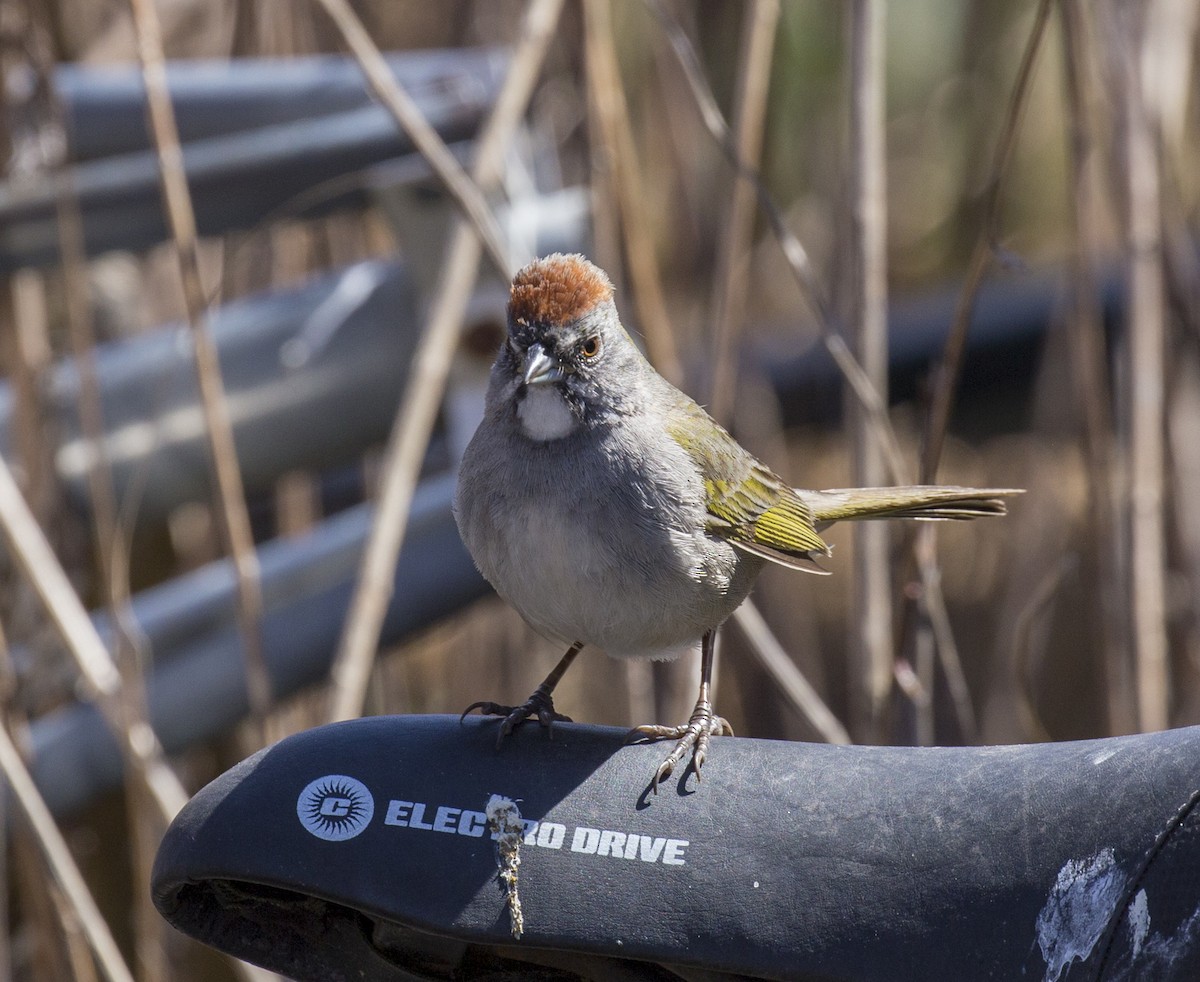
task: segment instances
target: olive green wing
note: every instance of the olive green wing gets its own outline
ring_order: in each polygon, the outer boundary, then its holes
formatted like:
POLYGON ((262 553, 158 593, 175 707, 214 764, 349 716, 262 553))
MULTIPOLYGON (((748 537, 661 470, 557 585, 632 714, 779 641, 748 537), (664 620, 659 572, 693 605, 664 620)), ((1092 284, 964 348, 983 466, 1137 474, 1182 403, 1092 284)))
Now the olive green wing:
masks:
POLYGON ((810 572, 827 573, 815 563, 816 556, 830 556, 830 549, 817 532, 812 509, 784 481, 742 448, 699 407, 692 404, 676 423, 668 427, 669 433, 689 455, 701 472, 707 500, 708 532, 745 551, 782 565, 810 572))

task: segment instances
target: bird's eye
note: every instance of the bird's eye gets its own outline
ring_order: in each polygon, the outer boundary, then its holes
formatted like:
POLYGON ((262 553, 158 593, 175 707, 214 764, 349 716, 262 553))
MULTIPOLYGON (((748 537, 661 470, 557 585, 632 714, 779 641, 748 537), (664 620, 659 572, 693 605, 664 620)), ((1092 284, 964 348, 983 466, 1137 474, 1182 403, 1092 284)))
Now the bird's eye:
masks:
POLYGON ((592 359, 599 355, 601 348, 601 341, 599 336, 591 336, 584 341, 580 348, 580 352, 585 358, 592 359))

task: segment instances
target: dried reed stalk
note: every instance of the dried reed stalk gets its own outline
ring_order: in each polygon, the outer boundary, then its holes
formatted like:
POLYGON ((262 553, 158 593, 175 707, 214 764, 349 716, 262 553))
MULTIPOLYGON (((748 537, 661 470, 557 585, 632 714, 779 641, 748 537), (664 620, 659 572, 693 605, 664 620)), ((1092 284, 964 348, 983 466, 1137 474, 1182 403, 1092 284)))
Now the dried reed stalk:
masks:
POLYGON ((1091 5, 1080 0, 1062 0, 1059 5, 1067 111, 1071 182, 1068 200, 1074 243, 1070 260, 1071 293, 1067 315, 1070 367, 1083 427, 1083 453, 1088 476, 1087 486, 1091 548, 1088 552, 1088 573, 1098 590, 1097 616, 1107 709, 1107 731, 1114 734, 1134 732, 1136 725, 1135 692, 1128 646, 1129 621, 1123 586, 1127 566, 1115 509, 1112 389, 1107 370, 1099 276, 1103 244, 1098 218, 1104 205, 1096 169, 1101 153, 1092 106, 1097 97, 1093 82, 1095 48, 1091 27, 1091 5))
POLYGON ((131 724, 125 719, 121 699, 121 677, 110 655, 18 487, 6 462, 0 459, 0 533, 15 561, 30 582, 76 663, 102 714, 130 760, 142 773, 142 778, 161 815, 169 821, 187 801, 187 795, 164 759, 161 746, 152 730, 144 724, 131 724))
MULTIPOLYGON (((58 170, 57 219, 64 285, 68 336, 80 382, 77 408, 83 433, 92 451, 87 471, 87 483, 102 591, 113 627, 115 662, 122 679, 120 694, 124 721, 144 731, 149 729, 143 672, 148 654, 142 632, 131 616, 127 534, 120 524, 105 437, 101 399, 94 354, 95 343, 83 244, 83 224, 66 165, 58 170)), ((163 828, 162 817, 143 791, 136 765, 126 768, 125 783, 129 814, 130 845, 135 882, 135 929, 139 977, 146 981, 169 978, 163 943, 167 926, 154 907, 146 887, 163 828)))
POLYGON ((1112 4, 1105 39, 1113 63, 1119 118, 1119 153, 1125 202, 1124 242, 1129 295, 1127 356, 1129 385, 1125 457, 1129 495, 1130 602, 1139 728, 1144 731, 1165 729, 1169 724, 1169 683, 1165 593, 1166 589, 1164 514, 1165 349, 1166 315, 1163 292, 1163 234, 1160 204, 1160 159, 1155 117, 1144 96, 1141 70, 1145 27, 1137 13, 1112 4))
POLYGON ((248 700, 253 716, 261 722, 270 709, 272 698, 271 681, 263 650, 261 623, 263 605, 260 575, 217 352, 207 322, 205 294, 199 266, 195 220, 166 75, 160 29, 154 0, 130 0, 151 128, 158 159, 166 213, 180 273, 210 451, 216 482, 216 511, 224 547, 232 560, 236 578, 238 622, 243 645, 248 700))
MULTIPOLYGON (((886 403, 888 383, 885 100, 885 8, 882 0, 855 0, 850 6, 848 48, 850 78, 849 229, 850 311, 849 322, 855 356, 879 397, 886 403)), ((889 543, 889 531, 885 523, 866 523, 854 529, 849 652, 854 679, 855 728, 861 741, 875 743, 883 742, 894 671, 889 543)), ((859 486, 876 486, 886 483, 885 451, 870 412, 855 398, 846 399, 852 447, 852 481, 859 486)))
POLYGON ((411 140, 471 222, 498 270, 512 273, 508 247, 503 234, 478 184, 469 178, 436 131, 424 117, 417 105, 394 77, 385 59, 347 0, 316 0, 338 29, 376 96, 411 140))
POLYGON ((841 374, 871 417, 885 451, 890 478, 898 484, 911 483, 905 478, 906 467, 883 400, 852 353, 836 325, 807 252, 797 237, 787 226, 782 213, 763 183, 758 170, 740 158, 726 121, 718 106, 693 45, 675 17, 661 0, 645 0, 648 6, 658 19, 676 56, 705 126, 739 176, 752 183, 756 193, 759 209, 767 219, 805 299, 814 313, 823 343, 841 374))
MULTIPOLYGON (((68 336, 80 383, 77 409, 83 433, 92 451, 86 477, 93 522, 92 528, 102 591, 114 625, 115 661, 122 678, 121 695, 124 720, 148 729, 143 677, 144 643, 131 615, 126 541, 117 521, 117 504, 105 442, 102 403, 94 356, 95 337, 86 264, 83 221, 65 154, 67 145, 65 115, 53 86, 53 60, 45 42, 44 26, 37 21, 38 10, 26 2, 24 13, 28 67, 38 80, 39 105, 30 107, 37 115, 42 134, 43 164, 55 188, 56 216, 68 336)), ((130 808, 132 866, 137 884, 148 883, 154 856, 162 831, 162 818, 142 790, 137 765, 131 762, 125 773, 126 793, 130 808)), ((167 926, 153 906, 148 889, 135 889, 135 936, 142 978, 163 980, 167 975, 163 940, 167 926)))
POLYGON ((611 0, 584 0, 584 42, 588 97, 593 105, 600 143, 609 159, 605 174, 610 182, 610 199, 618 206, 619 218, 618 225, 626 254, 628 274, 632 285, 632 299, 650 359, 661 374, 677 385, 683 383, 683 371, 663 293, 653 241, 645 216, 646 211, 640 173, 625 94, 620 78, 611 13, 611 0))
POLYGON ((1014 148, 1021 119, 1027 103, 1037 57, 1046 32, 1052 0, 1041 0, 1022 57, 989 172, 983 222, 979 231, 936 375, 930 409, 926 418, 920 474, 920 483, 935 483, 940 458, 957 388, 970 325, 979 291, 998 245, 1004 186, 1003 179, 1014 148))
POLYGON ((1033 676, 1033 666, 1035 662, 1033 637, 1035 625, 1041 620, 1058 595, 1062 582, 1075 568, 1077 561, 1074 556, 1066 555, 1046 571, 1019 612, 1013 623, 1011 661, 1020 683, 1017 688, 1016 706, 1032 739, 1047 742, 1053 738, 1040 716, 1032 696, 1036 686, 1033 676))
MULTIPOLYGON (((754 185, 742 175, 736 174, 723 226, 724 232, 718 240, 710 308, 710 330, 713 371, 709 412, 719 421, 726 422, 731 414, 737 377, 736 345, 742 329, 748 276, 748 262, 755 214, 754 185)), ((739 159, 757 168, 761 152, 774 45, 780 10, 778 0, 753 0, 745 9, 737 75, 735 86, 732 136, 739 159)))
POLYGON ((15 271, 7 282, 0 318, 0 345, 13 396, 13 443, 22 467, 24 482, 33 510, 41 517, 48 517, 58 493, 51 454, 52 441, 47 430, 42 395, 42 381, 51 361, 43 278, 39 271, 23 269, 15 271))
POLYGON ((748 642, 752 653, 775 681, 779 689, 807 723, 825 742, 833 744, 848 744, 852 742, 849 733, 811 685, 779 642, 752 601, 747 600, 735 612, 732 618, 748 642))
MULTIPOLYGON (((983 221, 978 234, 934 380, 930 407, 926 416, 919 474, 919 483, 935 483, 941 455, 957 389, 975 303, 999 241, 1004 177, 1013 152, 1050 12, 1051 0, 1041 0, 1023 54, 989 171, 983 221)), ((908 604, 903 618, 907 631, 917 610, 932 623, 938 659, 948 680, 959 727, 968 738, 975 731, 974 711, 948 622, 939 612, 944 609, 936 556, 936 526, 927 523, 911 532, 912 558, 901 580, 908 583, 916 572, 922 585, 915 601, 908 604)), ((924 712, 934 711, 931 700, 924 712)), ((927 719, 922 727, 927 731, 931 728, 927 719)))
POLYGON ((64 840, 22 760, 6 728, 0 725, 0 766, 16 801, 29 822, 54 879, 78 921, 105 977, 111 982, 133 982, 134 977, 125 962, 64 840))
MULTIPOLYGON (((378 499, 352 602, 332 670, 331 719, 349 719, 361 714, 383 619, 392 590, 394 568, 402 544, 417 477, 440 402, 468 300, 476 278, 481 249, 477 226, 459 217, 454 226, 428 320, 418 344, 386 451, 378 499)), ((471 177, 480 190, 489 190, 498 184, 503 172, 504 156, 526 108, 561 11, 563 0, 531 0, 522 23, 520 40, 496 104, 482 131, 471 177)))

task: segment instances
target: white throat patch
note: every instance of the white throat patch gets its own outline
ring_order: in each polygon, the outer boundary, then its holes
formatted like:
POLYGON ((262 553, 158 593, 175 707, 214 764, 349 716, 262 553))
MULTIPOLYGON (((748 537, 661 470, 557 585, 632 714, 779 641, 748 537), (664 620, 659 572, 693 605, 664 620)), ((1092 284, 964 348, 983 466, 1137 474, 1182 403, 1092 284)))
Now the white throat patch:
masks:
POLYGON ((574 430, 578 423, 560 391, 554 385, 534 385, 527 388, 517 410, 517 415, 524 433, 532 439, 540 441, 556 440, 566 436, 574 430))

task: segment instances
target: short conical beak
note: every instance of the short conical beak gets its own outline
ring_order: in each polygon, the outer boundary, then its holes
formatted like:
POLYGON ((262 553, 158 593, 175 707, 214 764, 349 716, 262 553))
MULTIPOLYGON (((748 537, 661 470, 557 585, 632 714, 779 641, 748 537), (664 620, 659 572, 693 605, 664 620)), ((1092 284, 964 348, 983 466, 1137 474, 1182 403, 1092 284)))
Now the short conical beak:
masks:
POLYGON ((562 378, 563 374, 560 366, 556 359, 546 353, 542 345, 535 343, 528 348, 525 358, 524 373, 524 381, 526 385, 532 385, 556 382, 562 378))

